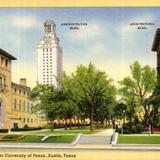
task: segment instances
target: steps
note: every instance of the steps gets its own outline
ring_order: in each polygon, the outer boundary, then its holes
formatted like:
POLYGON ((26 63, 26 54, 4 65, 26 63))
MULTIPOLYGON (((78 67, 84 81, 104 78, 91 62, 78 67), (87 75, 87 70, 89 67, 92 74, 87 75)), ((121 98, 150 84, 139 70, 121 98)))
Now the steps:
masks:
POLYGON ((107 144, 105 145, 110 144, 111 140, 111 136, 90 136, 82 135, 79 140, 78 143, 79 144, 91 144, 104 145, 107 144))

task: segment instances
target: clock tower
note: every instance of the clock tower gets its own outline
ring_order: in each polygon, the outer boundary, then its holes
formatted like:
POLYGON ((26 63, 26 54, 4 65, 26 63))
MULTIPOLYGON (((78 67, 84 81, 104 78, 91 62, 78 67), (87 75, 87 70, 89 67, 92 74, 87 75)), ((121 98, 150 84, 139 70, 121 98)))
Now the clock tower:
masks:
POLYGON ((56 35, 56 26, 55 22, 51 20, 48 20, 44 22, 44 34, 43 38, 40 41, 37 47, 37 78, 39 83, 41 84, 50 85, 54 85, 56 86, 58 91, 61 90, 62 69, 62 49, 59 44, 59 40, 57 36, 56 35))

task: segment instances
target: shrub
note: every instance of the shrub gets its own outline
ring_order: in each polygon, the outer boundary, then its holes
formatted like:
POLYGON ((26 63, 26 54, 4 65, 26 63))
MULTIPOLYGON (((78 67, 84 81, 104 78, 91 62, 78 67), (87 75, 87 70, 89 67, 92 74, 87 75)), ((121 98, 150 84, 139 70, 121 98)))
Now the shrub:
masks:
MULTIPOLYGON (((127 123, 123 125, 123 133, 126 134, 130 134, 139 133, 143 132, 144 128, 144 126, 143 125, 138 123, 139 124, 135 123, 127 123)), ((115 132, 119 132, 121 135, 121 128, 119 128, 115 130, 117 131, 115 132)))
POLYGON ((29 128, 29 127, 26 123, 23 128, 25 129, 29 128))
POLYGON ((136 127, 138 133, 140 133, 144 131, 144 126, 141 124, 137 124, 136 127))
POLYGON ((28 131, 39 130, 43 129, 40 127, 36 128, 32 127, 33 128, 28 127, 30 128, 12 128, 11 131, 28 131))
POLYGON ((0 129, 0 133, 8 133, 8 129, 0 129))
POLYGON ((131 133, 137 133, 137 129, 135 125, 132 125, 131 128, 131 133))

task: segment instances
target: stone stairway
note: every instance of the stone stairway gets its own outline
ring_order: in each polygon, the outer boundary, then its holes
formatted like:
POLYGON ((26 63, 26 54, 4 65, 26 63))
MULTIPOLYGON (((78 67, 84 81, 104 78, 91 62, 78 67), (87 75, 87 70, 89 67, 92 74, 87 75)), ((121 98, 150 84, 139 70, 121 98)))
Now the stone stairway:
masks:
POLYGON ((105 145, 110 144, 111 140, 111 136, 90 136, 82 135, 79 140, 78 143, 79 144, 90 144, 105 145))

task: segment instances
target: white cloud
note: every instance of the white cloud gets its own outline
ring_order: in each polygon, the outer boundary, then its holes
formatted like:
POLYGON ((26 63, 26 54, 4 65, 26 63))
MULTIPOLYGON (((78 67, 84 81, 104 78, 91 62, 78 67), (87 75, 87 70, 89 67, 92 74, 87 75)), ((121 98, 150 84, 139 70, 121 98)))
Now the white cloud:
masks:
POLYGON ((97 37, 102 35, 103 33, 104 35, 104 31, 103 26, 99 25, 101 24, 93 23, 88 23, 88 25, 86 26, 81 26, 80 29, 76 30, 72 32, 70 32, 66 35, 73 39, 78 40, 86 40, 94 38, 95 39, 97 37))
POLYGON ((15 27, 19 28, 23 28, 27 29, 32 28, 38 23, 36 18, 32 16, 20 15, 16 15, 18 16, 12 16, 11 19, 11 24, 15 27))
POLYGON ((100 43, 96 43, 94 46, 90 47, 89 53, 90 52, 92 54, 99 55, 104 54, 102 53, 106 52, 106 49, 104 45, 105 44, 100 43))

